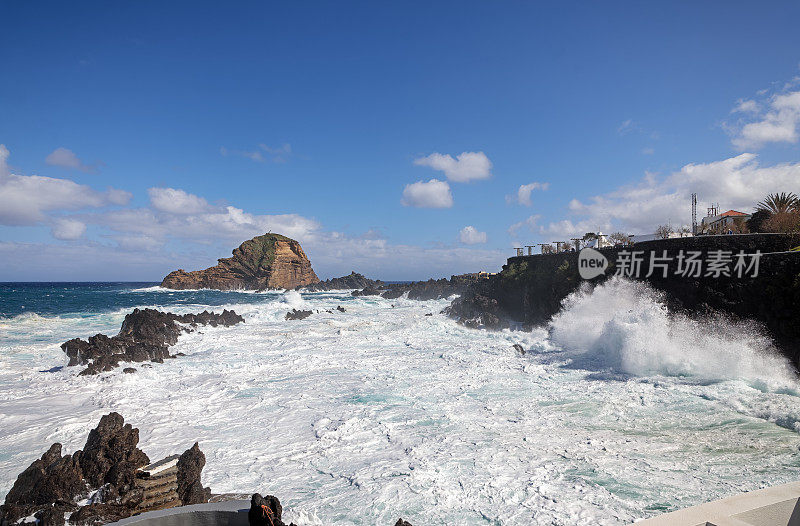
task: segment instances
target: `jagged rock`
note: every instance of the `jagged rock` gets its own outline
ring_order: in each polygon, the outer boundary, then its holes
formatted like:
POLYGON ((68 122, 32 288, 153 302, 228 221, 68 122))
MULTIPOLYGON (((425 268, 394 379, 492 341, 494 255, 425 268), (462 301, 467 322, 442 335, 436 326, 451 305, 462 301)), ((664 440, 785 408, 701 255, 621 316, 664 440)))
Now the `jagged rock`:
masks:
POLYGON ((193 446, 182 454, 179 458, 177 464, 177 492, 182 504, 185 505, 205 503, 209 500, 211 493, 210 488, 204 488, 201 483, 201 473, 205 465, 205 456, 199 448, 197 441, 193 446))
POLYGON ((58 501, 70 502, 81 492, 85 490, 86 486, 82 479, 80 456, 79 452, 74 455, 61 456, 62 447, 61 443, 55 443, 43 455, 20 474, 6 497, 5 505, 25 507, 48 504, 58 501))
POLYGON ((397 299, 407 292, 408 294, 408 299, 426 301, 447 298, 455 294, 461 294, 469 287, 468 283, 460 281, 454 281, 443 278, 438 280, 431 279, 427 281, 386 285, 386 290, 381 293, 382 297, 389 299, 397 299))
POLYGON ((116 504, 98 503, 94 503, 80 508, 69 517, 69 524, 77 526, 98 526, 112 522, 115 522, 133 515, 134 509, 127 506, 116 504))
POLYGON ((320 282, 299 243, 283 235, 268 233, 244 242, 237 248, 233 250, 232 257, 219 259, 217 265, 204 270, 186 272, 181 269, 168 274, 161 283, 162 287, 177 289, 199 289, 203 288, 225 290, 248 289, 262 290, 267 289, 292 289, 320 282))
POLYGON ((286 320, 300 320, 304 319, 308 317, 313 313, 309 310, 301 310, 293 309, 289 313, 288 311, 285 317, 286 320))
POLYGON ((338 311, 342 313, 346 312, 346 310, 345 308, 341 306, 337 306, 336 309, 338 311))
POLYGON ((306 286, 298 287, 298 289, 303 289, 314 292, 315 291, 342 290, 373 288, 378 289, 384 285, 382 281, 378 280, 372 280, 360 274, 353 271, 350 275, 336 278, 333 278, 306 286))
POLYGON ((48 506, 38 511, 34 515, 38 522, 38 526, 65 526, 65 514, 76 510, 77 506, 65 503, 61 503, 48 506))
POLYGON ((520 354, 525 354, 525 350, 523 346, 515 343, 513 346, 514 349, 520 354))
POLYGON ((115 411, 102 417, 97 427, 90 432, 83 450, 80 460, 83 476, 90 486, 98 488, 107 483, 116 488, 118 493, 126 493, 132 486, 136 470, 149 463, 149 459, 145 453, 138 449, 139 433, 138 429, 124 423, 123 417, 115 411))
POLYGON ((245 320, 233 311, 225 310, 220 314, 205 311, 201 313, 180 315, 151 309, 135 309, 132 313, 126 315, 119 333, 112 337, 101 334, 90 337, 87 342, 76 337, 60 346, 69 358, 68 366, 89 365, 80 375, 90 375, 112 370, 122 362, 139 362, 150 361, 160 363, 167 358, 171 358, 168 348, 176 343, 181 333, 191 331, 199 325, 232 326, 245 320))
POLYGON ((397 522, 396 522, 394 526, 413 526, 408 522, 406 521, 401 518, 399 518, 397 522))
POLYGON ((25 517, 35 515, 41 524, 63 525, 65 512, 74 512, 70 517, 70 524, 102 524, 115 521, 131 515, 135 508, 133 481, 137 469, 149 463, 149 459, 137 446, 139 438, 137 429, 125 423, 121 415, 112 412, 102 417, 97 427, 90 432, 83 450, 76 451, 73 455, 61 456, 62 444, 53 444, 44 455, 20 474, 0 510, 0 524, 12 524, 25 517), (92 489, 96 490, 92 496, 90 504, 79 509, 74 503, 77 499, 89 496, 92 489))

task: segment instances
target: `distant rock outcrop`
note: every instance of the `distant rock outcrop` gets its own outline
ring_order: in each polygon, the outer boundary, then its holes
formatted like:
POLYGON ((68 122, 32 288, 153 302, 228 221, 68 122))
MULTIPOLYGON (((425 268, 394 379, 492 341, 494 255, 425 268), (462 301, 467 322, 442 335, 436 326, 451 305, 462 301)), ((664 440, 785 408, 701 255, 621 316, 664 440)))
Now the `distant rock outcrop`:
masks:
POLYGON ((293 289, 297 287, 310 285, 319 282, 309 261, 298 242, 283 235, 267 233, 244 242, 237 248, 233 250, 232 257, 218 260, 218 265, 204 270, 187 272, 181 269, 168 274, 161 283, 162 287, 174 289, 202 289, 235 290, 293 289))
POLYGON ((313 292, 317 291, 340 290, 345 290, 371 288, 380 288, 385 284, 379 280, 372 280, 360 274, 353 271, 350 275, 334 278, 318 282, 307 286, 297 287, 313 292))
POLYGON ((183 332, 190 332, 199 325, 224 326, 231 326, 244 321, 242 317, 233 311, 225 310, 220 314, 205 311, 201 313, 180 315, 151 309, 135 309, 132 313, 126 315, 119 333, 112 337, 100 334, 90 337, 87 341, 75 338, 62 344, 61 348, 69 358, 68 366, 89 365, 80 375, 90 375, 111 370, 123 362, 138 362, 151 361, 160 363, 167 358, 171 358, 168 348, 176 343, 179 335, 183 332))
MULTIPOLYGON (((98 525, 116 521, 142 511, 146 495, 138 483, 142 468, 150 462, 148 456, 138 448, 139 432, 124 420, 118 413, 112 412, 102 417, 97 427, 90 432, 84 448, 71 455, 62 456, 62 445, 57 442, 20 474, 0 507, 0 525, 20 524, 33 515, 42 526, 61 526, 65 524, 65 514, 72 525, 98 525), (88 502, 83 506, 76 505, 82 498, 88 502)), ((206 459, 196 444, 180 456, 177 463, 177 489, 182 505, 207 502, 211 490, 201 487, 200 476, 206 459)))

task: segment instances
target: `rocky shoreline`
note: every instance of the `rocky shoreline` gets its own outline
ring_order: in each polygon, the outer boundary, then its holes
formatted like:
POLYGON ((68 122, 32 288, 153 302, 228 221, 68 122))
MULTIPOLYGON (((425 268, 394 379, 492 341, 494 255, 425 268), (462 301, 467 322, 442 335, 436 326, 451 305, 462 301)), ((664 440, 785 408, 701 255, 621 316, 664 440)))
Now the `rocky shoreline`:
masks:
MULTIPOLYGON (((205 311, 201 313, 180 315, 151 309, 136 309, 126 316, 119 333, 111 338, 100 333, 85 340, 74 338, 62 344, 61 348, 69 358, 68 366, 87 365, 80 375, 93 375, 112 370, 125 362, 149 362, 163 363, 164 359, 174 358, 178 356, 169 354, 169 347, 176 343, 180 334, 193 331, 200 325, 219 326, 230 326, 245 322, 243 318, 232 310, 225 310, 220 314, 205 311)), ((125 372, 135 372, 134 368, 126 368, 125 372)))
POLYGON ((609 267, 604 274, 592 280, 581 280, 578 268, 578 252, 510 258, 499 274, 472 285, 444 311, 463 325, 475 328, 500 329, 517 325, 526 330, 545 324, 562 308, 562 300, 581 287, 595 287, 612 278, 616 271, 615 264, 623 250, 643 251, 642 267, 648 270, 652 257, 691 251, 697 252, 703 260, 713 256, 717 251, 752 254, 761 251, 758 276, 717 275, 690 277, 679 276, 678 260, 673 260, 666 264, 667 278, 657 272, 652 275, 626 278, 644 282, 663 294, 665 303, 671 312, 682 312, 692 316, 707 316, 716 312, 742 320, 751 320, 762 326, 771 338, 779 351, 787 357, 796 368, 800 367, 800 253, 791 249, 800 246, 800 234, 752 234, 748 235, 710 236, 642 242, 631 247, 602 249, 601 253, 608 259, 609 267))

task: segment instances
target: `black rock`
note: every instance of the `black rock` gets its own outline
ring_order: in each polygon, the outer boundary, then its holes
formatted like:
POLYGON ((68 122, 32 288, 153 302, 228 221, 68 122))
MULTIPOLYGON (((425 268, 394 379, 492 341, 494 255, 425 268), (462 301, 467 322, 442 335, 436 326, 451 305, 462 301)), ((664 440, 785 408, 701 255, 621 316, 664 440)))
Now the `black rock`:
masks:
POLYGON ((177 464, 177 488, 178 496, 183 505, 198 504, 208 502, 211 494, 210 488, 204 488, 201 483, 201 473, 205 465, 205 456, 199 448, 198 442, 179 457, 177 464))
POLYGON ((111 370, 123 362, 143 362, 148 361, 162 363, 164 359, 171 357, 168 348, 176 343, 181 332, 189 332, 199 325, 232 326, 245 320, 233 311, 224 310, 221 314, 205 312, 197 314, 178 315, 151 309, 135 309, 132 313, 126 315, 119 333, 112 337, 100 334, 91 337, 86 341, 76 338, 65 342, 61 347, 69 358, 68 366, 88 365, 81 375, 91 375, 111 370))
POLYGON ((271 495, 263 496, 256 493, 251 496, 251 506, 248 512, 248 520, 250 526, 286 526, 282 521, 282 507, 277 497, 271 495))
POLYGON ((102 417, 97 427, 90 432, 85 446, 80 457, 80 462, 84 479, 93 487, 98 488, 107 483, 116 488, 118 493, 125 493, 132 487, 136 470, 148 464, 150 460, 145 453, 138 449, 139 433, 138 429, 124 423, 124 418, 115 411, 102 417))
POLYGON ((347 311, 346 310, 345 308, 341 306, 337 306, 336 309, 338 311, 343 313, 347 311))
POLYGON ((394 526, 413 526, 408 522, 406 521, 401 518, 399 518, 397 522, 396 522, 394 526))
POLYGON ((285 317, 286 320, 300 320, 304 319, 308 317, 313 313, 309 310, 301 310, 293 309, 289 313, 288 311, 285 317))
POLYGON ((356 272, 352 272, 350 275, 341 277, 328 279, 328 280, 297 288, 299 290, 317 291, 338 290, 344 290, 370 288, 379 288, 383 286, 383 282, 379 280, 371 280, 356 272))

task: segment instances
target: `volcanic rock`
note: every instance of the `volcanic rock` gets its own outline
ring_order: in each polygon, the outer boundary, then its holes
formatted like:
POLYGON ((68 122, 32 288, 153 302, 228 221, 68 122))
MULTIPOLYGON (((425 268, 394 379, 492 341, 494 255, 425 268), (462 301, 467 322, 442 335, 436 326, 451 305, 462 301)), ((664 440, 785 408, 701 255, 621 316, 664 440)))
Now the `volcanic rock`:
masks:
POLYGON ((177 488, 178 496, 183 505, 207 503, 211 495, 211 490, 202 486, 200 478, 202 470, 205 465, 205 456, 199 448, 198 442, 179 457, 177 465, 177 488))
MULTIPOLYGON (((134 514, 136 503, 133 484, 137 469, 149 463, 148 457, 137 447, 139 438, 138 429, 124 423, 123 416, 113 412, 102 417, 97 427, 90 432, 83 450, 76 451, 73 455, 61 456, 62 444, 53 444, 44 455, 21 473, 6 497, 5 505, 0 506, 0 524, 13 524, 25 517, 33 515, 44 525, 50 524, 60 526, 64 524, 64 513, 75 511, 70 517, 70 524, 102 524, 115 521, 134 514), (74 502, 91 494, 92 503, 79 509, 74 502)), ((189 472, 191 476, 199 480, 199 474, 195 474, 196 469, 189 472)))
POLYGON ((310 291, 345 290, 371 288, 380 288, 385 284, 379 280, 372 280, 360 274, 353 271, 350 275, 330 279, 302 287, 297 287, 310 291))
MULTIPOLYGON (((282 507, 277 497, 270 495, 262 496, 256 492, 251 498, 251 505, 248 514, 248 521, 250 526, 287 526, 282 520, 282 507)), ((295 526, 293 523, 288 526, 295 526)))
POLYGON ((286 320, 300 320, 304 319, 308 317, 313 313, 309 310, 301 310, 293 309, 289 313, 288 311, 285 317, 286 320))
POLYGON ((89 375, 111 370, 122 362, 138 362, 149 361, 161 363, 166 358, 171 358, 168 348, 176 343, 179 335, 183 332, 190 332, 199 325, 230 326, 245 320, 233 311, 224 310, 221 314, 205 312, 197 314, 178 315, 151 309, 136 309, 126 316, 119 333, 112 337, 101 334, 90 337, 87 342, 76 337, 60 346, 69 358, 68 366, 89 365, 80 375, 89 375))
POLYGON ((277 289, 292 289, 320 282, 299 243, 283 235, 268 233, 244 242, 232 252, 232 257, 219 259, 217 265, 204 270, 186 272, 180 269, 167 275, 161 283, 162 287, 174 289, 199 289, 203 288, 225 290, 247 289, 252 290, 277 289))

